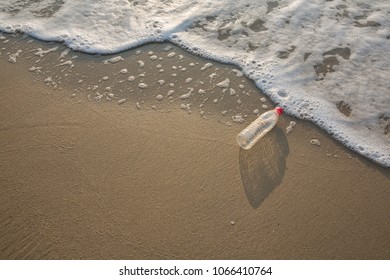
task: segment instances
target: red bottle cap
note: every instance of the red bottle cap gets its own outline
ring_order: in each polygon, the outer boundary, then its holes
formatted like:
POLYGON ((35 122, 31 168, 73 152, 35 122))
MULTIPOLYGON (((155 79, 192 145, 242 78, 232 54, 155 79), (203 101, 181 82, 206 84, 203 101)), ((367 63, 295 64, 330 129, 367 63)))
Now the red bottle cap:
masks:
POLYGON ((284 111, 283 108, 279 107, 276 107, 275 110, 279 117, 283 112, 284 111))

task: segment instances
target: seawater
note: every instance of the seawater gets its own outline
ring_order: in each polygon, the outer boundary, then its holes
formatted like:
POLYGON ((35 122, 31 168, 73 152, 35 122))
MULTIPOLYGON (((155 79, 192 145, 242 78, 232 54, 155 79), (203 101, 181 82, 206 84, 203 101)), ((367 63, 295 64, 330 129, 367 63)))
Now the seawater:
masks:
POLYGON ((288 113, 299 118, 312 121, 348 147, 384 166, 390 167, 390 0, 245 0, 241 1, 229 0, 210 1, 206 0, 84 0, 0 0, 0 30, 7 32, 22 32, 42 40, 63 42, 72 49, 90 53, 115 53, 150 42, 170 41, 191 52, 204 57, 236 65, 241 68, 245 75, 255 81, 259 88, 288 113))

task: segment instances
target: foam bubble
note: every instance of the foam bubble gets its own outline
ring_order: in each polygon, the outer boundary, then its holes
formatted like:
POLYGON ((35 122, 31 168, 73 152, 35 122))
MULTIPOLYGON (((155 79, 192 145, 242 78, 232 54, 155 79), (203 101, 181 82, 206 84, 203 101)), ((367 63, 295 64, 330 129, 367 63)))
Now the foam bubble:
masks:
POLYGON ((21 52, 22 54, 22 50, 18 50, 16 53, 12 54, 9 55, 9 59, 8 61, 12 63, 16 63, 17 59, 18 56, 19 58, 20 54, 21 52))
POLYGON ((191 104, 181 104, 180 108, 187 112, 189 114, 191 114, 191 104))
POLYGON ((104 64, 112 63, 113 64, 117 63, 124 60, 122 56, 117 56, 112 58, 111 58, 103 61, 104 64))
POLYGON ((240 71, 236 69, 233 69, 232 72, 234 72, 237 77, 243 77, 243 73, 240 71))
POLYGON ((144 89, 148 87, 148 85, 144 83, 139 83, 138 86, 139 88, 144 89))
POLYGON ((245 120, 241 114, 236 114, 238 115, 232 116, 233 123, 234 122, 238 123, 240 124, 244 122, 245 120))
POLYGON ((317 139, 311 139, 310 142, 310 144, 314 145, 319 146, 321 145, 320 141, 317 139))
POLYGON ((140 68, 142 68, 146 65, 145 64, 142 60, 141 60, 137 61, 137 62, 140 68))
POLYGON ((233 88, 229 88, 229 94, 232 96, 236 94, 236 92, 233 88))
POLYGON ((189 91, 188 92, 184 94, 179 97, 181 99, 188 99, 192 94, 194 90, 194 88, 189 88, 189 91))
POLYGON ((51 48, 46 50, 41 49, 43 48, 38 48, 36 52, 34 54, 37 56, 42 57, 51 52, 57 51, 58 49, 57 45, 56 47, 51 48))
POLYGON ((209 68, 212 67, 213 64, 211 63, 206 63, 202 68, 201 66, 201 71, 204 71, 209 68))

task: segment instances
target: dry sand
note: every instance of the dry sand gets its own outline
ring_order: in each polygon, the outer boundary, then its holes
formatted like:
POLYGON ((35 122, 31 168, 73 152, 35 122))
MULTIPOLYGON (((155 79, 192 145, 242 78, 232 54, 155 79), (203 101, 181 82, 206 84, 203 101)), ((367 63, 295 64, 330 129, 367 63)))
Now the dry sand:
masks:
POLYGON ((42 56, 36 55, 38 46, 45 50, 59 45, 8 37, 0 42, 0 223, 0 259, 390 259, 390 172, 348 150, 310 123, 283 116, 275 129, 248 151, 240 149, 234 138, 256 115, 251 112, 256 109, 263 113, 262 103, 273 106, 269 101, 260 102, 261 95, 250 81, 236 76, 231 67, 213 62, 211 69, 200 70, 206 61, 178 49, 164 50, 168 45, 148 45, 138 49, 143 52, 137 55, 135 50, 120 54, 124 60, 114 64, 101 62, 109 57, 91 56, 71 52, 61 61, 57 59, 65 47, 42 56), (230 78, 230 86, 238 90, 234 96, 215 85, 226 78, 230 78), (231 118, 240 112, 245 119, 244 124, 237 124, 231 118), (133 73, 147 75, 132 82, 126 80, 133 73), (192 87, 195 91, 189 99, 178 98, 192 87), (7 61, 18 49, 22 50, 14 64, 7 61), (292 120, 298 125, 287 135, 286 128, 292 120), (176 90, 171 101, 167 98, 167 91, 176 90), (149 85, 144 89, 137 88, 140 81, 149 85), (167 53, 176 52, 175 58, 167 59, 167 53), (311 139, 318 139, 320 146, 310 144, 311 139), (215 80, 211 84, 209 75, 216 72, 215 80), (149 50, 162 59, 153 60, 149 50), (143 68, 138 67, 138 60, 146 62, 143 68), (163 94, 163 101, 156 100, 157 94, 163 94), (171 68, 180 64, 185 70, 171 68), (119 70, 127 68, 128 73, 121 74, 119 70), (164 79, 165 85, 157 84, 159 79, 164 79), (54 66, 67 61, 72 62, 61 66, 54 66), (199 88, 205 89, 205 94, 199 94, 199 88), (240 91, 238 85, 243 84, 246 88, 240 91), (28 71, 33 66, 43 68, 28 71), (99 89, 93 91, 93 85, 99 85, 99 89), (186 84, 188 76, 194 80, 186 84))

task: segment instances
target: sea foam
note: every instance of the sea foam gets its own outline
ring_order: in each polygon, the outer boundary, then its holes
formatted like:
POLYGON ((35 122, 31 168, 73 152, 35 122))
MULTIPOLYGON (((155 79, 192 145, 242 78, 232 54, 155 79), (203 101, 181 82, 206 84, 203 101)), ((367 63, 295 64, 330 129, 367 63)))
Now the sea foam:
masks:
MULTIPOLYGON (((207 58, 237 65, 245 75, 254 80, 259 88, 288 113, 302 119, 310 120, 327 131, 346 146, 384 166, 390 166, 390 58, 390 6, 387 0, 329 0, 245 0, 241 1, 227 0, 182 0, 164 1, 160 0, 138 1, 112 0, 99 1, 91 0, 80 1, 54 0, 31 1, 13 0, 0 2, 0 29, 5 32, 23 32, 42 40, 63 42, 72 49, 92 53, 115 53, 150 42, 170 41, 191 52, 207 58)), ((175 56, 175 52, 169 52, 167 58, 175 56)), ((211 63, 204 66, 211 67, 211 63)))

